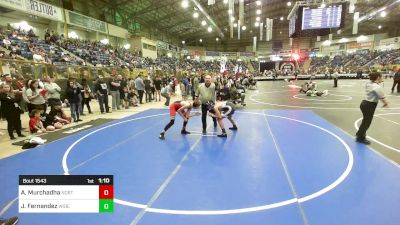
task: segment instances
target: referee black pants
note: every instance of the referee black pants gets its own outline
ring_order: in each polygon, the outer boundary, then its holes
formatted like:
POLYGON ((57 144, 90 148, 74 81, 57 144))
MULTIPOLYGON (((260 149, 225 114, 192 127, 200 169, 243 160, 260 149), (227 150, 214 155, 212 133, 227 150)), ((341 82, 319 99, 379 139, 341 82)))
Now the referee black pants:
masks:
MULTIPOLYGON (((202 114, 202 122, 203 130, 206 130, 207 126, 207 118, 208 112, 206 104, 202 104, 201 106, 202 114)), ((214 126, 218 125, 217 124, 217 122, 216 118, 213 117, 214 126)))
POLYGON ((136 90, 138 91, 139 99, 139 103, 142 104, 144 103, 142 103, 144 92, 144 90, 136 90))
POLYGON ((400 93, 400 79, 396 80, 394 80, 393 83, 392 90, 391 88, 392 93, 393 93, 396 86, 397 84, 397 93, 400 93))
POLYGON ((338 87, 338 78, 334 78, 334 87, 338 87))
POLYGON ((360 126, 358 131, 356 134, 357 139, 364 140, 366 137, 366 133, 372 121, 377 104, 376 102, 371 102, 364 100, 363 100, 360 105, 360 109, 361 109, 363 115, 363 119, 360 126))

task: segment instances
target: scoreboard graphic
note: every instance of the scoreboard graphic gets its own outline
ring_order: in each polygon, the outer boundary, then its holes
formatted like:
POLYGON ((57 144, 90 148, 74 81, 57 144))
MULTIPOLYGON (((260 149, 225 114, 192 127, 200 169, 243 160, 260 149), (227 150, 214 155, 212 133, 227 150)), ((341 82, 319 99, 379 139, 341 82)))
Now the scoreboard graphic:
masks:
POLYGON ((309 8, 307 7, 303 8, 302 29, 303 30, 316 29, 335 28, 339 28, 341 25, 343 9, 342 10, 342 5, 334 5, 336 6, 331 6, 324 8, 309 8))
POLYGON ((28 175, 19 175, 19 212, 22 213, 111 213, 114 209, 114 198, 113 175, 28 175))

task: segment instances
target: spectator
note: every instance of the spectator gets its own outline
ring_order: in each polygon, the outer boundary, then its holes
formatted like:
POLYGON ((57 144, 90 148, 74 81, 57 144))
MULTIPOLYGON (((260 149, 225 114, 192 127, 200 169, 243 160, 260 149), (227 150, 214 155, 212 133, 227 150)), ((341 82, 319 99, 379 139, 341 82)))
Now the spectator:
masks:
POLYGON ((85 114, 83 112, 83 104, 82 104, 84 99, 83 98, 83 91, 84 93, 83 87, 75 78, 71 78, 73 79, 75 84, 80 90, 80 92, 78 96, 79 98, 78 104, 78 108, 80 116, 85 116, 85 114))
POLYGON ((2 77, 3 83, 5 83, 11 86, 11 88, 13 84, 12 83, 12 78, 10 74, 4 74, 2 77))
POLYGON ((4 51, 0 51, 0 59, 7 59, 8 58, 4 51))
POLYGON ((27 103, 24 99, 23 96, 26 90, 26 89, 23 76, 18 76, 14 83, 13 83, 12 87, 16 96, 20 96, 21 98, 19 99, 21 99, 19 103, 20 106, 22 111, 27 111, 27 103))
POLYGON ((38 133, 36 134, 41 134, 46 132, 46 130, 41 120, 41 116, 40 118, 41 113, 41 109, 33 109, 31 113, 31 118, 29 122, 29 124, 30 132, 33 134, 38 133))
POLYGON ((393 79, 393 83, 391 91, 393 93, 396 86, 397 84, 397 93, 400 93, 400 69, 398 69, 398 70, 394 76, 393 79))
POLYGON ((357 77, 356 75, 357 79, 362 79, 362 75, 363 73, 361 69, 358 69, 357 72, 357 77))
POLYGON ((111 79, 109 82, 110 89, 110 93, 112 97, 112 109, 113 111, 117 109, 120 110, 120 91, 121 81, 117 79, 116 75, 114 73, 112 76, 111 74, 111 79))
POLYGON ((127 86, 128 86, 126 79, 121 75, 118 75, 117 78, 120 82, 119 93, 120 91, 120 105, 126 109, 130 108, 129 107, 128 97, 128 93, 129 91, 127 86))
POLYGON ((31 28, 30 30, 29 30, 27 35, 32 38, 35 37, 36 37, 36 36, 31 28))
POLYGON ((145 98, 146 102, 151 102, 152 100, 152 92, 151 83, 152 83, 149 75, 143 82, 144 82, 145 87, 145 91, 146 95, 145 98))
POLYGON ((11 49, 10 45, 11 47, 11 41, 7 38, 9 37, 5 37, 2 42, 3 42, 3 46, 7 49, 10 50, 11 49))
POLYGON ((93 114, 92 113, 90 105, 90 102, 93 97, 93 95, 90 86, 88 84, 86 79, 82 79, 82 84, 81 84, 83 89, 82 94, 83 95, 82 98, 83 99, 81 104, 82 112, 83 112, 84 106, 85 104, 88 110, 89 114, 93 114))
POLYGON ((135 81, 135 87, 139 95, 139 103, 142 104, 143 96, 145 88, 145 85, 141 77, 142 77, 142 73, 139 73, 139 74, 135 81))
POLYGON ((154 81, 154 87, 156 92, 155 95, 155 101, 161 101, 161 88, 162 82, 160 77, 158 75, 154 81))
POLYGON ((128 87, 128 94, 127 98, 129 103, 130 104, 135 107, 139 106, 138 105, 138 101, 136 92, 134 88, 130 88, 128 85, 127 89, 128 87))
POLYGON ((156 89, 155 91, 154 81, 153 77, 150 77, 151 84, 150 82, 151 90, 151 100, 153 101, 155 99, 155 95, 156 89))
POLYGON ((36 51, 33 55, 33 61, 36 63, 45 63, 45 57, 44 59, 43 54, 38 51, 36 51))
POLYGON ((72 119, 71 117, 68 117, 62 109, 61 104, 61 102, 57 102, 59 103, 56 103, 49 113, 49 117, 55 122, 61 123, 62 125, 69 124, 71 123, 72 119))
POLYGON ((165 87, 161 89, 161 97, 162 95, 165 99, 166 98, 165 106, 169 106, 170 102, 171 94, 173 93, 173 89, 172 86, 174 85, 172 82, 166 86, 165 87))
POLYGON ((54 121, 54 118, 52 118, 46 113, 41 110, 40 118, 44 128, 47 130, 45 131, 54 131, 56 129, 60 129, 62 126, 62 124, 56 121, 54 121))
POLYGON ((60 96, 61 90, 60 86, 56 83, 55 83, 53 78, 49 76, 46 76, 44 86, 45 90, 47 90, 48 103, 51 109, 53 108, 55 104, 60 102, 60 96))
POLYGON ((198 90, 199 82, 200 84, 199 79, 197 75, 195 75, 192 81, 193 85, 192 86, 192 97, 194 101, 195 97, 195 94, 198 90))
POLYGON ((190 82, 188 77, 186 76, 185 76, 182 81, 183 87, 184 90, 181 90, 185 93, 182 94, 184 100, 187 100, 187 96, 189 95, 190 91, 190 82))
POLYGON ((23 90, 23 82, 19 81, 18 80, 14 82, 10 74, 5 74, 4 76, 3 74, 4 83, 9 85, 11 87, 12 91, 13 92, 15 96, 19 97, 20 101, 18 104, 21 105, 22 98, 21 98, 23 93, 22 88, 23 90))
POLYGON ((44 89, 39 89, 39 81, 37 80, 32 80, 30 83, 29 88, 26 92, 27 99, 29 100, 29 104, 28 109, 30 114, 33 109, 43 109, 45 113, 47 108, 46 103, 46 95, 47 91, 44 89))
POLYGON ((96 90, 100 108, 102 114, 106 113, 104 112, 111 113, 109 112, 108 99, 108 93, 107 84, 104 82, 103 77, 104 76, 100 75, 96 84, 96 90))
POLYGON ((81 90, 77 85, 74 79, 70 79, 67 84, 66 95, 66 97, 70 105, 70 107, 71 115, 74 120, 74 122, 78 122, 82 121, 79 117, 80 112, 79 111, 80 100, 81 90))
POLYGON ((21 132, 21 122, 20 115, 22 111, 19 105, 17 104, 20 100, 21 96, 15 96, 14 92, 13 92, 11 87, 9 84, 3 83, 0 87, 0 96, 2 116, 7 119, 7 128, 9 135, 10 139, 13 140, 15 139, 13 132, 15 130, 19 137, 25 137, 21 132))

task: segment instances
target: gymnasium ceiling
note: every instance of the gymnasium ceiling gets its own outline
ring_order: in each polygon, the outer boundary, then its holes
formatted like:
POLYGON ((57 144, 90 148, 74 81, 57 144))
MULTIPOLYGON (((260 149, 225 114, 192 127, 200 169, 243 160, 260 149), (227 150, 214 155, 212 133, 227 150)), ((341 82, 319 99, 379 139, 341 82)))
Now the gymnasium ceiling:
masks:
MULTIPOLYGON (((185 9, 181 6, 182 0, 98 0, 90 2, 95 2, 97 6, 105 7, 110 10, 115 10, 127 20, 134 21, 145 27, 149 27, 153 29, 157 32, 164 32, 188 43, 197 41, 201 38, 204 40, 218 37, 224 40, 230 39, 228 4, 224 4, 224 0, 216 0, 214 5, 208 5, 208 0, 197 0, 222 32, 224 37, 218 32, 216 27, 213 27, 213 32, 209 33, 206 26, 201 26, 201 21, 205 18, 200 11, 198 19, 192 18, 195 11, 195 6, 193 2, 189 0, 189 7, 185 9)), ((265 17, 274 18, 274 33, 281 32, 287 35, 288 23, 286 19, 292 7, 287 6, 288 0, 261 0, 261 6, 257 5, 256 0, 244 0, 244 11, 246 30, 242 32, 242 39, 246 39, 250 41, 252 37, 259 34, 259 28, 254 25, 256 17, 256 9, 261 9, 261 21, 265 21, 265 17), (281 16, 285 20, 280 20, 281 16)), ((399 0, 358 0, 356 4, 356 11, 360 11, 360 17, 377 9, 397 1, 393 8, 387 10, 387 16, 383 18, 378 15, 362 22, 360 25, 359 32, 365 34, 383 32, 387 31, 399 33, 400 11, 400 4, 399 0), (381 30, 377 29, 380 24, 382 26, 381 30)), ((351 34, 352 23, 352 14, 346 14, 346 24, 341 35, 347 35, 351 34)), ((238 19, 238 4, 235 4, 235 18, 238 19)), ((234 33, 234 38, 237 38, 237 27, 234 33)), ((310 0, 320 2, 323 0, 310 0)), ((331 0, 325 0, 326 3, 331 0)))
MULTIPOLYGON (((130 32, 140 36, 142 28, 151 29, 153 33, 164 33, 179 40, 185 40, 187 44, 199 43, 199 39, 211 41, 215 41, 217 37, 222 41, 233 41, 237 40, 237 28, 234 29, 234 40, 230 39, 228 4, 224 4, 224 0, 215 0, 215 5, 208 5, 208 0, 186 0, 190 3, 188 8, 183 8, 181 4, 183 0, 76 0, 72 2, 82 1, 86 4, 89 12, 94 8, 102 12, 104 17, 99 19, 125 27, 131 27, 130 32), (201 21, 206 18, 200 11, 197 19, 193 18, 193 14, 196 10, 195 1, 197 1, 214 22, 213 30, 210 34, 206 29, 211 22, 207 21, 208 26, 202 26, 201 21), (141 24, 138 26, 132 26, 132 24, 141 24)), ((253 36, 259 36, 260 27, 255 27, 256 17, 260 16, 265 27, 265 18, 274 18, 274 39, 287 39, 288 35, 288 24, 287 17, 295 2, 291 0, 292 6, 287 6, 288 0, 260 0, 261 6, 257 4, 257 0, 244 0, 244 14, 246 30, 241 32, 241 42, 251 42, 253 36), (261 15, 256 15, 256 9, 261 9, 261 15), (283 20, 279 19, 283 16, 283 20)), ((379 14, 363 21, 359 27, 359 34, 368 34, 388 32, 392 36, 400 36, 400 0, 356 0, 356 11, 360 11, 360 17, 368 14, 382 7, 392 4, 391 8, 386 9, 387 15, 382 18, 379 14), (379 25, 383 26, 379 31, 378 27, 379 25)), ((346 18, 345 27, 342 31, 342 35, 351 35, 353 21, 352 14, 346 13, 346 18)), ((235 12, 233 16, 238 20, 238 4, 239 0, 235 0, 235 12)), ((319 3, 323 1, 327 3, 338 0, 306 0, 306 1, 319 3)), ((57 0, 43 0, 49 2, 53 2, 57 0)))

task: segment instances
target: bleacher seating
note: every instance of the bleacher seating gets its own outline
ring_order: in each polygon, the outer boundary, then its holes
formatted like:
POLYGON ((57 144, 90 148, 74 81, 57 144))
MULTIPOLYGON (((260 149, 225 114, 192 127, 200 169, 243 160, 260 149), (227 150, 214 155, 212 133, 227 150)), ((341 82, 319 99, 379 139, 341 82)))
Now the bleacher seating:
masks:
POLYGON ((381 54, 369 63, 372 65, 376 64, 386 66, 384 65, 393 64, 398 64, 400 61, 400 49, 396 49, 398 50, 390 50, 381 52, 381 54))
MULTIPOLYGON (((220 61, 202 61, 189 59, 179 60, 165 56, 161 56, 156 59, 152 59, 141 56, 139 52, 135 52, 122 48, 115 48, 110 45, 87 40, 69 39, 65 39, 52 31, 51 35, 47 30, 44 40, 39 39, 32 31, 26 32, 8 27, 6 29, 0 29, 0 46, 11 48, 15 51, 22 57, 28 60, 32 60, 35 54, 40 54, 44 58, 46 62, 58 65, 80 65, 89 63, 95 66, 110 66, 123 67, 131 69, 136 68, 151 68, 163 70, 177 70, 175 69, 212 71, 216 72, 220 70, 220 61), (7 37, 12 45, 4 46, 3 41, 7 37), (75 56, 68 55, 73 53, 75 56), (64 51, 65 48, 68 52, 64 51)), ((376 64, 385 65, 396 63, 400 63, 400 50, 393 50, 380 52, 376 51, 371 52, 363 50, 351 54, 343 55, 337 55, 331 58, 327 56, 323 57, 315 57, 311 58, 309 73, 325 73, 337 69, 341 72, 354 72, 354 68, 367 66, 376 64), (344 67, 353 68, 353 71, 344 71, 344 67)), ((245 61, 228 60, 226 66, 226 70, 233 71, 246 71, 248 65, 245 61)), ((255 70, 259 71, 259 65, 257 61, 249 61, 255 70)), ((300 61, 299 66, 301 72, 304 64, 300 61)))
POLYGON ((251 60, 251 63, 255 71, 259 71, 259 65, 258 61, 255 61, 251 60))

